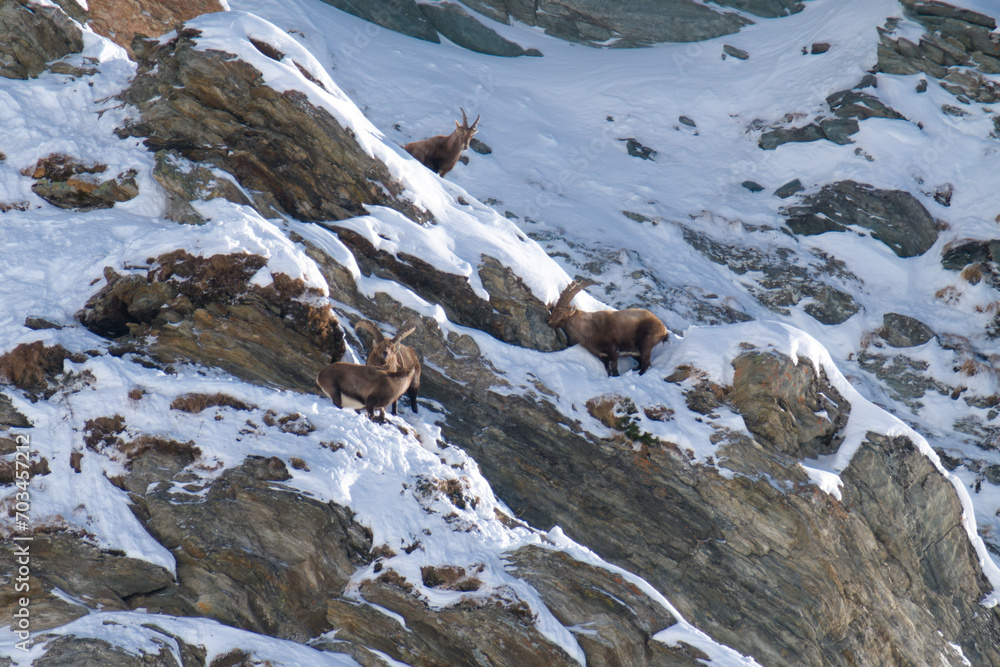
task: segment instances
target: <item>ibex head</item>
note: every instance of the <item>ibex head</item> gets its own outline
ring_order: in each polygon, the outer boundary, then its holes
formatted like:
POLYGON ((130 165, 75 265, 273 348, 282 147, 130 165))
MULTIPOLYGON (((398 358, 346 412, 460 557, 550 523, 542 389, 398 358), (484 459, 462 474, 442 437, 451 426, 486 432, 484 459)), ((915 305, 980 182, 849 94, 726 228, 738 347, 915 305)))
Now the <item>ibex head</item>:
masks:
POLYGON ((586 278, 582 280, 575 280, 568 285, 563 291, 555 304, 549 306, 550 315, 547 319, 547 323, 550 327, 557 328, 562 327, 566 322, 577 310, 571 304, 574 297, 583 289, 590 286, 599 284, 586 278))
POLYGON ((400 344, 404 339, 415 331, 415 325, 410 325, 404 329, 400 329, 394 337, 387 340, 375 324, 367 320, 362 320, 356 325, 356 329, 365 329, 374 335, 374 341, 371 353, 368 360, 368 365, 381 366, 386 366, 399 350, 400 344))
POLYGON ((460 108, 463 118, 461 125, 456 119, 456 129, 454 133, 458 137, 462 150, 467 149, 473 137, 477 131, 477 126, 481 116, 477 114, 477 117, 473 124, 469 126, 466 113, 464 109, 460 108))

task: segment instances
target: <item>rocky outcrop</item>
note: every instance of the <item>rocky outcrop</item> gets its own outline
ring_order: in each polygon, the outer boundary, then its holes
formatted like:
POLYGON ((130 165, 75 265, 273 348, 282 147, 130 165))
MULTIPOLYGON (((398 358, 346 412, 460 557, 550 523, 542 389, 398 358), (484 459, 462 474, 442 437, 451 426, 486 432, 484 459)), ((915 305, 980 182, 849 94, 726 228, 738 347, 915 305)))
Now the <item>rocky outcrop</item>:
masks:
MULTIPOLYGON (((428 301, 441 304, 451 321, 487 332, 501 341, 544 351, 551 351, 565 348, 565 338, 546 325, 549 310, 510 269, 491 257, 483 256, 479 271, 480 280, 490 296, 489 302, 476 294, 465 277, 444 272, 418 257, 402 252, 395 255, 381 249, 377 249, 362 235, 348 228, 332 225, 340 240, 352 251, 363 273, 393 280, 406 285, 428 301)), ((324 261, 324 257, 313 257, 319 261, 324 261)))
POLYGON ((733 390, 729 397, 737 411, 742 415, 747 428, 759 441, 768 443, 786 455, 797 458, 814 458, 836 452, 842 440, 839 435, 846 424, 850 413, 850 405, 830 383, 821 369, 818 374, 810 362, 793 363, 782 355, 752 352, 740 356, 733 364, 734 369, 733 390))
POLYGON ((398 326, 415 319, 418 328, 407 340, 425 356, 421 394, 450 408, 441 430, 445 438, 473 455, 498 495, 521 518, 538 527, 557 526, 610 561, 642 576, 668 595, 684 617, 717 639, 769 665, 846 665, 861 661, 922 664, 953 655, 922 599, 933 594, 943 605, 955 595, 961 600, 942 633, 983 664, 1000 664, 1000 622, 977 604, 987 589, 980 575, 966 535, 951 529, 962 521, 953 488, 911 443, 882 441, 875 433, 864 446, 874 453, 853 461, 841 502, 816 490, 798 464, 803 458, 836 451, 851 407, 808 362, 796 363, 777 354, 751 351, 736 361, 738 381, 734 387, 704 386, 695 369, 676 376, 703 420, 717 424, 718 459, 729 472, 723 477, 713 466, 693 465, 685 452, 644 432, 638 417, 669 419, 668 407, 613 400, 607 423, 618 434, 602 441, 586 434, 545 401, 549 390, 541 384, 523 393, 492 390, 499 379, 471 339, 442 335, 435 322, 423 319, 383 294, 371 300, 350 289, 336 263, 313 248, 309 251, 338 292, 334 297, 371 319, 398 326), (906 539, 887 541, 884 534, 908 523, 869 502, 867 485, 893 484, 909 503, 922 503, 920 487, 931 486, 950 501, 918 506, 935 515, 926 533, 908 528, 906 539), (937 562, 960 554, 961 563, 944 581, 928 583, 937 562), (944 541, 922 561, 902 552, 939 539, 944 541), (721 425, 734 414, 741 415, 753 438, 721 425), (889 447, 898 461, 887 473, 873 462, 889 447), (882 565, 899 560, 902 570, 882 565), (923 470, 916 478, 903 471, 923 470))
POLYGON ((1000 86, 983 75, 1000 73, 1000 38, 993 32, 997 23, 992 17, 969 10, 961 9, 942 2, 918 0, 903 0, 907 15, 923 25, 928 31, 916 42, 895 34, 900 20, 891 18, 884 28, 879 28, 878 69, 888 74, 908 75, 922 72, 938 80, 941 87, 955 95, 960 102, 968 104, 973 101, 983 104, 993 104, 1000 98, 1000 86))
POLYGON ((912 257, 924 254, 937 240, 937 228, 934 220, 920 202, 908 192, 893 190, 883 190, 848 180, 824 186, 819 192, 805 197, 800 204, 784 210, 789 228, 796 234, 809 235, 833 231, 847 231, 851 226, 870 230, 872 237, 884 243, 899 257, 912 257))
POLYGON ((789 308, 807 300, 802 310, 824 324, 840 324, 859 311, 859 307, 850 294, 819 279, 816 274, 826 275, 853 282, 857 280, 835 261, 825 257, 818 257, 819 263, 812 270, 789 262, 787 250, 778 249, 772 253, 764 253, 754 249, 741 247, 716 241, 705 234, 700 234, 690 229, 683 229, 685 240, 712 262, 726 266, 738 276, 750 272, 759 272, 763 276, 746 286, 758 301, 770 310, 783 314, 789 314, 789 308))
POLYGON ((249 282, 266 263, 264 257, 243 253, 199 258, 178 250, 155 259, 146 274, 118 274, 111 266, 105 269, 106 285, 89 300, 77 317, 90 330, 104 337, 118 339, 121 353, 146 351, 161 363, 190 362, 222 368, 250 382, 265 384, 275 383, 302 391, 313 391, 315 376, 327 363, 341 359, 346 349, 339 324, 328 305, 316 299, 317 290, 281 274, 273 275, 273 284, 262 288, 249 282))
POLYGON ((429 215, 401 197, 402 187, 391 176, 386 167, 361 149, 349 129, 342 127, 330 113, 311 104, 303 93, 295 90, 280 92, 266 85, 257 69, 228 53, 198 50, 198 31, 182 29, 177 37, 164 43, 139 39, 132 46, 140 69, 130 88, 119 97, 139 110, 140 116, 117 130, 120 137, 139 136, 151 150, 171 150, 193 162, 211 165, 232 175, 243 189, 261 195, 279 211, 306 221, 342 219, 365 213, 364 205, 383 205, 400 211, 417 221, 426 221, 429 215))
POLYGON ((40 6, 27 0, 4 0, 0 5, 0 76, 17 79, 35 78, 45 70, 48 63, 72 53, 77 53, 83 50, 82 32, 78 26, 57 8, 40 6))

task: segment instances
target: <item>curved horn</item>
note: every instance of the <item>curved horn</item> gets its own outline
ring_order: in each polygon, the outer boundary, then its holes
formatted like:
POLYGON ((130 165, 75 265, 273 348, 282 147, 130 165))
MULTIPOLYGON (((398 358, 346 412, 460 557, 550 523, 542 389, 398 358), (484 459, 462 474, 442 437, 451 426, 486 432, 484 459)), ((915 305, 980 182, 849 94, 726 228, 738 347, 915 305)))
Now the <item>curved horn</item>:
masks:
POLYGON ((368 320, 360 320, 355 326, 355 330, 364 329, 373 334, 376 343, 384 342, 385 337, 375 324, 368 320))
POLYGON ((557 306, 568 306, 575 296, 584 288, 598 284, 597 282, 587 279, 583 279, 579 280, 575 280, 566 287, 561 294, 557 302, 557 306))
POLYGON ((477 115, 477 118, 469 129, 471 130, 475 130, 481 117, 481 115, 477 115))
POLYGON ((404 339, 411 334, 416 330, 416 325, 410 325, 405 329, 398 331, 396 335, 393 337, 392 342, 396 344, 400 343, 404 339))
POLYGON ((469 128, 468 124, 467 117, 466 113, 464 109, 460 107, 460 109, 462 113, 463 118, 462 125, 463 128, 469 128))

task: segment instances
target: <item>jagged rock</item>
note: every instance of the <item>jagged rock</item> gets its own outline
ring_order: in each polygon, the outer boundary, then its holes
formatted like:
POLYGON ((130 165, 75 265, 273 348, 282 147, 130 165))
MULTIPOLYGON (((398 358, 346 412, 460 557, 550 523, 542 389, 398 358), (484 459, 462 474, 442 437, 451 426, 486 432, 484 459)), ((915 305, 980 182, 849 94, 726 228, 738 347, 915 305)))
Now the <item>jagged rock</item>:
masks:
POLYGON ((833 231, 845 231, 852 225, 870 230, 872 237, 884 243, 900 257, 920 256, 937 241, 937 230, 934 220, 918 200, 906 191, 876 189, 869 185, 847 180, 824 186, 819 192, 805 197, 800 205, 791 207, 784 212, 788 217, 788 226, 795 234, 810 235, 833 231))
POLYGON ((16 79, 37 78, 46 68, 46 63, 83 50, 82 32, 79 27, 64 13, 57 8, 42 6, 26 0, 6 0, 0 3, 0 76, 16 79))
POLYGON ((201 616, 208 615, 226 624, 301 642, 328 630, 325 615, 327 601, 342 594, 355 569, 370 560, 371 533, 354 522, 350 510, 332 503, 322 503, 282 488, 280 482, 290 477, 282 460, 248 457, 244 463, 221 474, 203 495, 183 497, 158 488, 143 496, 135 496, 138 516, 150 533, 176 555, 177 583, 134 597, 131 604, 160 613, 201 616))
POLYGON ((859 120, 864 120, 871 117, 906 120, 904 116, 885 104, 875 96, 852 89, 833 93, 825 99, 835 115, 842 118, 855 118, 859 120))
POLYGON ((325 3, 383 27, 417 38, 436 43, 440 43, 437 31, 420 10, 415 0, 320 0, 325 3))
POLYGON ((140 650, 137 656, 135 650, 115 646, 105 640, 88 637, 79 637, 72 635, 65 635, 48 642, 43 656, 32 663, 38 667, 181 667, 177 662, 169 646, 161 641, 161 648, 158 654, 150 654, 140 650))
MULTIPOLYGON (((84 536, 63 532, 35 534, 30 545, 31 571, 31 588, 30 592, 32 631, 41 631, 60 626, 88 613, 86 605, 111 610, 132 609, 131 599, 136 595, 157 590, 172 583, 172 575, 162 567, 139 559, 130 558, 119 552, 102 550, 87 542, 84 536), (74 602, 67 601, 68 595, 74 602)), ((11 588, 0 595, 0 611, 9 617, 20 596, 11 588)), ((6 541, 0 545, 0 556, 8 563, 16 562, 16 542, 6 541)))
POLYGON ((527 546, 505 555, 512 574, 527 581, 538 591, 546 605, 563 625, 570 627, 586 627, 587 631, 575 635, 585 653, 589 664, 653 665, 657 664, 695 667, 699 662, 690 655, 652 639, 652 635, 674 624, 677 620, 661 606, 651 600, 635 587, 604 570, 574 560, 564 552, 527 546))
POLYGON ((327 622, 337 629, 337 639, 372 647, 406 664, 449 665, 466 664, 470 656, 477 656, 485 665, 568 666, 577 664, 564 650, 541 635, 531 622, 531 612, 524 603, 494 595, 477 599, 469 598, 439 611, 432 610, 409 589, 392 570, 387 570, 375 580, 367 580, 359 586, 359 595, 370 604, 360 606, 347 600, 331 599, 327 607, 327 622), (379 606, 407 618, 407 627, 379 611, 379 606))
POLYGON ((749 271, 759 272, 763 275, 748 287, 755 298, 766 307, 776 312, 788 315, 790 306, 798 305, 803 299, 811 299, 803 308, 808 314, 824 324, 840 324, 859 311, 859 307, 850 294, 821 281, 816 274, 827 274, 854 281, 858 279, 845 271, 842 266, 826 258, 820 258, 824 262, 811 270, 786 261, 787 251, 782 250, 766 254, 754 249, 716 242, 707 236, 685 229, 683 233, 686 241, 713 262, 726 266, 739 276, 749 271))
MULTIPOLYGON (((221 197, 238 204, 251 206, 255 204, 229 179, 221 178, 210 169, 196 165, 178 155, 175 151, 163 150, 156 152, 153 176, 164 189, 168 196, 167 218, 186 224, 201 224, 206 221, 193 207, 190 202, 198 200, 209 200, 221 197)), ((266 217, 275 217, 273 210, 257 210, 266 217)))
POLYGON ((930 390, 948 396, 952 391, 951 387, 935 379, 927 372, 929 365, 926 361, 915 360, 900 354, 887 355, 866 350, 858 355, 858 362, 861 368, 874 374, 889 390, 893 397, 915 410, 923 405, 918 401, 930 390))
POLYGON ((627 153, 631 156, 647 160, 653 160, 657 154, 657 151, 640 143, 640 142, 633 138, 630 138, 621 140, 626 142, 627 153))
POLYGON ((110 266, 105 269, 106 286, 90 299, 77 317, 92 332, 109 338, 134 337, 140 340, 150 335, 149 352, 164 362, 188 361, 222 368, 250 382, 265 384, 276 382, 301 391, 313 391, 316 374, 331 360, 339 360, 346 349, 339 323, 327 304, 309 301, 317 296, 315 289, 281 274, 273 275, 272 285, 262 288, 249 282, 266 263, 263 257, 244 253, 198 258, 180 250, 156 258, 146 275, 119 275, 110 266))
POLYGON ((804 187, 799 179, 795 179, 781 186, 775 190, 774 194, 780 198, 787 198, 795 194, 804 190, 804 187))
POLYGON ((195 163, 207 163, 232 175, 244 190, 267 194, 282 211, 306 221, 341 219, 365 213, 364 205, 376 204, 391 207, 421 223, 430 217, 401 196, 402 186, 391 177, 385 165, 368 155, 330 113, 309 103, 304 93, 294 90, 278 92, 263 83, 260 73, 250 65, 223 52, 198 50, 196 31, 181 28, 177 37, 161 44, 154 40, 137 39, 132 46, 140 69, 130 88, 120 94, 120 100, 136 106, 141 114, 116 131, 120 137, 143 137, 145 145, 153 150, 171 149, 195 163))
MULTIPOLYGON (((698 41, 736 32, 749 21, 733 13, 719 13, 705 6, 686 0, 637 0, 627 3, 606 0, 462 0, 465 4, 498 20, 509 22, 509 16, 528 25, 543 27, 546 33, 567 40, 595 46, 626 47, 643 46, 660 42, 681 42, 698 41)), ((763 7, 769 4, 766 0, 750 0, 754 6, 763 7)))
POLYGON ((751 352, 739 356, 733 363, 734 371, 733 390, 729 396, 751 433, 759 439, 772 445, 785 454, 798 458, 813 458, 834 453, 840 444, 839 433, 846 424, 850 413, 850 405, 829 382, 821 368, 818 375, 811 362, 800 360, 796 364, 783 355, 751 352))
POLYGON ((33 426, 30 420, 15 408, 10 398, 5 393, 0 393, 0 426, 19 428, 29 428, 33 426))
POLYGON ((883 325, 878 334, 892 347, 899 348, 912 347, 922 345, 935 337, 934 331, 924 323, 914 318, 896 313, 885 313, 883 317, 883 325))
POLYGON ((817 124, 810 124, 805 126, 797 128, 779 128, 762 133, 759 142, 760 147, 765 150, 772 150, 783 144, 791 142, 808 142, 817 141, 825 138, 823 131, 817 124))
POLYGON ((513 57, 525 55, 534 56, 543 55, 536 49, 526 50, 519 45, 501 37, 494 31, 481 23, 458 5, 451 2, 438 2, 431 4, 422 4, 418 5, 421 12, 439 33, 458 45, 473 51, 490 55, 513 57))

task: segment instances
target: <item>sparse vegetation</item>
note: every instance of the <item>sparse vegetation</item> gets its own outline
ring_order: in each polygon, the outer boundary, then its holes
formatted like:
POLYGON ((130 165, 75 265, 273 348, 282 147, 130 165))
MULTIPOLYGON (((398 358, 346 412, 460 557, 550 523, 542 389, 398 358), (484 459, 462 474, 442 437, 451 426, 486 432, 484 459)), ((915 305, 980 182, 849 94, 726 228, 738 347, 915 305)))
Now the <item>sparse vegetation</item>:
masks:
POLYGON ((45 390, 58 374, 62 372, 64 360, 72 357, 61 345, 47 346, 40 341, 19 345, 11 351, 0 357, 0 377, 22 390, 36 392, 45 390))
POLYGON ((256 406, 247 403, 227 394, 219 392, 213 394, 189 393, 176 397, 170 405, 170 409, 196 414, 212 407, 228 407, 236 410, 247 411, 255 410, 256 406))

